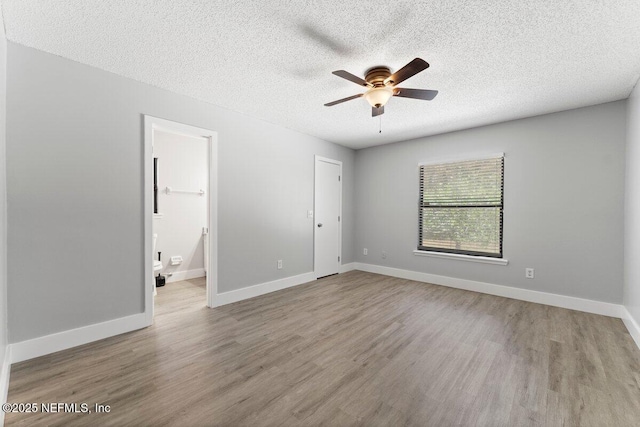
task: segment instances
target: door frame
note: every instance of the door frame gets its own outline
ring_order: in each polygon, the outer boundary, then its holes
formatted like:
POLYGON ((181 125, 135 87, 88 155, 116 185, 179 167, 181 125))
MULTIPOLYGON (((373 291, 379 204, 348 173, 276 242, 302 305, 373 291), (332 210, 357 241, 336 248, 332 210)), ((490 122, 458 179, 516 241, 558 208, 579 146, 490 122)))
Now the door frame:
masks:
POLYGON ((314 219, 313 223, 314 233, 314 246, 313 248, 314 258, 313 262, 314 266, 314 276, 316 273, 316 234, 317 233, 316 218, 317 209, 316 202, 316 190, 318 163, 322 162, 334 164, 339 166, 340 185, 339 186, 339 216, 340 218, 338 228, 338 253, 339 261, 337 261, 337 272, 340 273, 343 258, 342 257, 342 228, 343 220, 342 203, 343 181, 342 182, 343 172, 342 162, 337 160, 316 155, 314 157, 314 219))
POLYGON ((214 308, 218 285, 218 183, 218 136, 216 131, 197 127, 155 117, 148 115, 144 115, 144 190, 144 269, 145 273, 144 284, 145 308, 144 312, 149 325, 153 323, 154 309, 154 295, 155 285, 153 275, 153 256, 152 252, 153 238, 153 149, 154 130, 162 131, 187 136, 203 137, 209 141, 209 189, 208 193, 209 207, 208 211, 209 243, 209 266, 206 278, 206 305, 214 308))

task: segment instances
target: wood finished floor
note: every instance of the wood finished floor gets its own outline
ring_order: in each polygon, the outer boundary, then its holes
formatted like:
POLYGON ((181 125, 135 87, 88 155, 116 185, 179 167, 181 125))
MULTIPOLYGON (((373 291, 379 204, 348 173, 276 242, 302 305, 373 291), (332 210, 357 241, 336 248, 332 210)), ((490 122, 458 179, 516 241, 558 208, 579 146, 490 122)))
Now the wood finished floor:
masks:
POLYGON ((291 425, 364 426, 562 426, 640 426, 640 353, 620 320, 568 310, 355 271, 212 310, 205 308, 203 279, 174 283, 159 290, 154 326, 12 366, 8 402, 86 402, 112 405, 110 414, 6 414, 6 425, 241 426, 287 426, 291 425))

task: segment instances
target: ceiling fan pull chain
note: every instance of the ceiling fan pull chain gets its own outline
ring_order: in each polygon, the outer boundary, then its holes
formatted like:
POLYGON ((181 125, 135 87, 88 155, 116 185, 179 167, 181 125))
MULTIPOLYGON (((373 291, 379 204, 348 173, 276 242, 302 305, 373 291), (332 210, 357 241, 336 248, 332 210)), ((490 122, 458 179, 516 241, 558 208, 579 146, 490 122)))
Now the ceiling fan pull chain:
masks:
POLYGON ((378 116, 379 118, 379 132, 381 135, 382 130, 381 129, 381 125, 382 115, 378 116))

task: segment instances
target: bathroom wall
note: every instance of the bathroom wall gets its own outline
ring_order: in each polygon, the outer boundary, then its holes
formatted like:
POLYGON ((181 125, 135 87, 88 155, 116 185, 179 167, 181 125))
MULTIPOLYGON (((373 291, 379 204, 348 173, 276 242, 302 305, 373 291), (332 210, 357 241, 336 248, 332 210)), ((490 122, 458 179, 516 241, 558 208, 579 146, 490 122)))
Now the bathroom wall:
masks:
POLYGON ((313 271, 313 219, 307 218, 307 211, 313 209, 314 154, 343 161, 343 263, 353 262, 353 173, 354 151, 310 136, 47 53, 8 42, 7 140, 8 252, 9 341, 13 343, 143 312, 144 307, 143 118, 145 114, 212 130, 218 132, 218 227, 218 290, 225 292, 313 271), (277 270, 277 259, 284 260, 284 269, 277 270))
POLYGON ((168 275, 167 280, 169 282, 204 276, 204 260, 203 227, 208 227, 208 219, 207 204, 209 192, 208 183, 208 161, 209 157, 208 140, 201 138, 196 138, 159 131, 154 131, 154 157, 158 157, 158 199, 159 213, 153 221, 154 233, 159 234, 153 259, 157 259, 157 252, 162 251, 163 274, 168 275), (191 194, 173 193, 167 194, 166 187, 178 190, 196 191, 201 189, 205 190, 205 196, 191 194), (176 266, 171 265, 170 256, 182 255, 183 263, 176 266))

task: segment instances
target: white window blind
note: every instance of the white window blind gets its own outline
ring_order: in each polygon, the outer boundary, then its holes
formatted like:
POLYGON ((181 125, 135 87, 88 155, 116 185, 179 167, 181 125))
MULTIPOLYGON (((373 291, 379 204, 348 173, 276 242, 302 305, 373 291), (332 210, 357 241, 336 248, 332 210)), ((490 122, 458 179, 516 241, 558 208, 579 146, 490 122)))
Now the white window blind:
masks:
POLYGON ((504 173, 504 156, 492 158, 420 166, 420 191, 419 236, 418 250, 423 250, 502 258, 503 193, 504 173))

